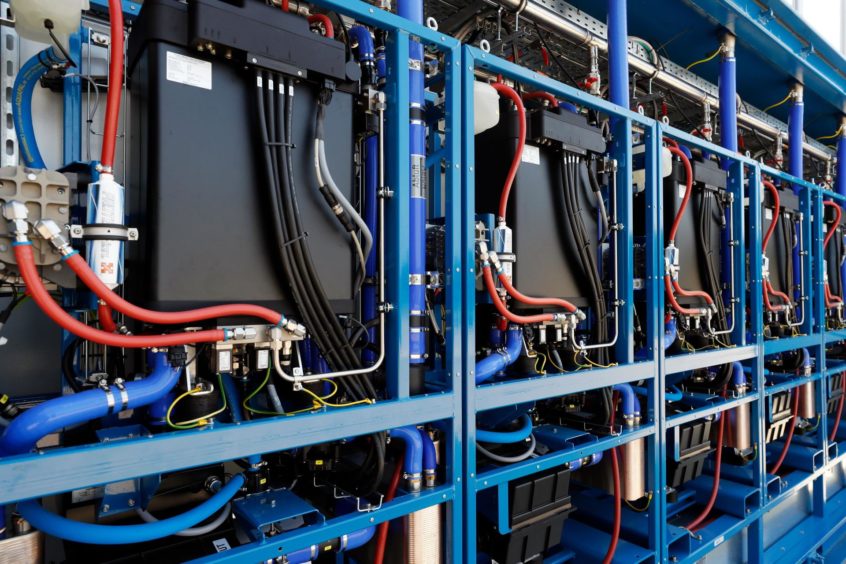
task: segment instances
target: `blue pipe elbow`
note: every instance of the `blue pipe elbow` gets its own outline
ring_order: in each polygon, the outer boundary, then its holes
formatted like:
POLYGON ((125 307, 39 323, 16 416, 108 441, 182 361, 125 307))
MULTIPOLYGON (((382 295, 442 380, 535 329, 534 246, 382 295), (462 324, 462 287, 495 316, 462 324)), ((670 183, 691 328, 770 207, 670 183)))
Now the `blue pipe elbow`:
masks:
POLYGON ((487 357, 477 362, 475 369, 475 380, 477 386, 512 364, 518 359, 522 350, 522 330, 519 326, 513 325, 507 331, 505 348, 495 351, 487 357))
POLYGON ((494 431, 481 429, 477 429, 476 438, 480 442, 499 444, 509 444, 521 442, 531 435, 533 428, 531 419, 528 414, 523 414, 520 419, 522 424, 519 429, 512 431, 494 431))
POLYGON ((809 352, 807 348, 803 348, 802 350, 803 356, 803 368, 808 369, 812 368, 812 360, 809 352))
MULTIPOLYGON (((365 545, 372 539, 375 534, 376 526, 371 526, 346 535, 346 542, 340 541, 338 552, 353 550, 365 545)), ((312 546, 287 554, 285 558, 288 564, 305 564, 313 561, 319 556, 321 552, 318 545, 312 545, 312 546)))
POLYGON ((47 511, 34 499, 17 504, 19 513, 36 528, 52 536, 70 541, 88 544, 113 545, 147 542, 169 536, 196 525, 216 513, 234 497, 245 483, 244 475, 238 474, 210 498, 192 509, 174 517, 154 522, 134 525, 103 525, 74 521, 47 511))
POLYGON ((663 338, 663 344, 664 350, 667 350, 676 340, 678 333, 677 326, 675 318, 665 324, 665 330, 663 338))
POLYGON ((406 426, 393 429, 390 432, 391 437, 403 440, 405 444, 404 467, 404 472, 408 475, 414 476, 422 474, 423 464, 423 441, 419 430, 413 426, 406 426))
POLYGON ((622 406, 623 416, 632 417, 639 415, 639 409, 635 407, 636 405, 636 400, 634 391, 631 385, 627 384, 618 384, 613 386, 613 390, 620 393, 622 400, 622 406))
POLYGON ((424 472, 435 472, 437 468, 437 454, 434 442, 428 432, 422 429, 418 429, 422 442, 422 467, 424 472))
POLYGON ((352 26, 348 31, 350 37, 356 41, 358 45, 358 57, 360 61, 373 61, 375 58, 375 52, 373 39, 368 29, 360 25, 352 26))
MULTIPOLYGON (((79 424, 108 415, 112 409, 109 405, 107 394, 98 388, 46 401, 24 412, 13 420, 0 438, 0 457, 29 452, 42 437, 67 427, 79 424)), ((126 394, 128 401, 126 409, 138 408, 155 402, 165 395, 176 385, 181 369, 172 367, 167 360, 167 353, 150 353, 153 370, 149 376, 139 381, 128 382, 124 385, 125 393, 114 386, 109 387, 116 406, 120 406, 122 393, 126 394)))
POLYGON ((19 141, 21 155, 25 166, 37 169, 42 169, 46 167, 36 141, 32 117, 32 98, 35 87, 42 76, 55 64, 62 64, 67 62, 51 47, 38 53, 27 61, 19 71, 13 86, 12 103, 12 113, 15 130, 19 141))

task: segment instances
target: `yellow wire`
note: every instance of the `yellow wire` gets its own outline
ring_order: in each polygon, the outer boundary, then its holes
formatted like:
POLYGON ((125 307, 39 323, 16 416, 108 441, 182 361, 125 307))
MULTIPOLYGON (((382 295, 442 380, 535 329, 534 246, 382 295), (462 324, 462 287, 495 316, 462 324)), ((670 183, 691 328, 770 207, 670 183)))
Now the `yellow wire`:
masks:
POLYGON ((634 506, 627 500, 624 501, 628 507, 634 511, 639 512, 644 512, 648 510, 650 506, 652 500, 653 494, 650 492, 648 495, 646 504, 643 508, 639 508, 634 506))
POLYGON ((584 358, 588 363, 591 366, 601 368, 610 368, 614 366, 617 366, 617 363, 611 363, 607 365, 602 365, 591 361, 587 355, 585 355, 584 358))
MULTIPOLYGON (((249 401, 259 393, 266 386, 270 379, 272 369, 268 367, 265 377, 258 387, 249 394, 242 402, 242 407, 252 413, 262 415, 270 415, 274 416, 283 414, 274 411, 262 410, 254 408, 249 405, 249 401)), ((333 388, 331 392, 325 396, 320 396, 320 401, 332 398, 338 391, 338 386, 332 379, 322 379, 321 381, 327 382, 331 384, 333 388)), ((315 409, 319 409, 320 405, 316 404, 309 408, 287 413, 287 415, 291 415, 308 411, 312 411, 315 409)), ((303 391, 309 391, 304 389, 303 391)))
POLYGON ((578 352, 574 352, 573 359, 574 362, 578 368, 587 368, 590 366, 588 365, 584 365, 579 362, 578 358, 579 354, 578 352))
POLYGON ((224 412, 227 408, 227 399, 222 384, 221 374, 217 374, 219 387, 223 403, 221 408, 211 413, 195 419, 176 423, 171 420, 171 415, 174 408, 177 404, 186 397, 190 396, 202 391, 202 387, 196 387, 191 390, 187 391, 176 398, 169 407, 166 413, 166 423, 171 427, 177 429, 190 429, 199 427, 208 424, 212 418, 224 412))
POLYGON ((819 141, 836 138, 837 137, 842 133, 843 129, 843 125, 841 125, 833 134, 815 138, 819 141))
POLYGON ((553 355, 549 354, 551 355, 547 355, 547 357, 551 365, 555 368, 560 372, 567 372, 563 367, 559 366, 555 363, 553 359, 553 355))
POLYGON ((762 111, 767 112, 772 109, 773 109, 782 105, 792 98, 794 93, 792 90, 791 90, 784 99, 774 104, 769 106, 762 111))
POLYGON ((687 66, 685 70, 689 70, 694 67, 700 64, 708 62, 715 58, 721 53, 723 49, 722 43, 712 54, 705 58, 694 62, 687 66))
POLYGON ((545 354, 538 351, 536 355, 537 356, 534 367, 536 373, 543 375, 547 373, 544 371, 548 358, 545 354), (538 362, 543 358, 543 362, 540 367, 538 369, 538 362))
POLYGON ((346 407, 364 404, 371 404, 375 402, 368 398, 354 402, 342 404, 338 404, 326 402, 322 397, 315 394, 306 388, 304 388, 301 390, 309 395, 322 406, 327 407, 335 407, 337 408, 346 407))

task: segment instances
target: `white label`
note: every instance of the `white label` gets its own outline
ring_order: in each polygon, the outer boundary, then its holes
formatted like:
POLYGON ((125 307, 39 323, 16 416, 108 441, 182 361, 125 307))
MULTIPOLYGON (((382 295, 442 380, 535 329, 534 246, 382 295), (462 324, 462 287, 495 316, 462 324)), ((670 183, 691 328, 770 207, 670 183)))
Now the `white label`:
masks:
POLYGON ((530 164, 540 165, 540 152, 538 147, 526 144, 524 147, 522 154, 522 162, 530 164))
POLYGON ((257 370, 263 370, 269 368, 269 355, 270 351, 265 349, 263 350, 257 350, 257 370))
POLYGON ((679 193, 679 198, 684 198, 686 191, 686 185, 684 184, 680 184, 678 185, 679 193))
POLYGON ((218 354, 218 372, 231 372, 231 351, 225 350, 227 351, 220 351, 218 354))
POLYGON ((765 219, 770 220, 772 219, 773 215, 773 213, 771 209, 767 208, 765 208, 764 213, 765 219))
MULTIPOLYGON (((94 210, 93 223, 98 224, 124 224, 124 195, 123 188, 109 177, 105 176, 100 181, 90 186, 89 191, 92 197, 89 201, 94 210)), ((89 264, 101 281, 112 290, 122 281, 122 241, 95 240, 90 243, 88 255, 89 264)))
POLYGON ((215 549, 218 553, 232 549, 226 538, 221 539, 217 539, 212 541, 215 549))
POLYGON ((715 538, 713 542, 713 546, 716 547, 717 547, 724 542, 725 538, 724 536, 720 536, 716 538, 715 538))
POLYGON ((182 55, 172 52, 167 52, 167 80, 195 87, 212 90, 212 64, 209 62, 182 55))

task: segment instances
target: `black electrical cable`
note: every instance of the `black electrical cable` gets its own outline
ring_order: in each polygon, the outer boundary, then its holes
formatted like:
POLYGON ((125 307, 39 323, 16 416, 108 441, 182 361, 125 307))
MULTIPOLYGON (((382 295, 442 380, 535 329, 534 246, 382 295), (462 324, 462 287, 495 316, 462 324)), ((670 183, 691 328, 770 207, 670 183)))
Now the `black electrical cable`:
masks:
POLYGON ((82 391, 82 387, 79 381, 79 377, 75 368, 75 358, 82 342, 82 338, 77 338, 67 345, 63 353, 61 361, 61 366, 63 378, 71 389, 76 393, 82 391))
POLYGON ((549 46, 539 28, 537 24, 533 22, 533 25, 535 32, 539 39, 542 45, 546 50, 549 55, 572 85, 579 87, 578 82, 560 60, 553 50, 549 46))

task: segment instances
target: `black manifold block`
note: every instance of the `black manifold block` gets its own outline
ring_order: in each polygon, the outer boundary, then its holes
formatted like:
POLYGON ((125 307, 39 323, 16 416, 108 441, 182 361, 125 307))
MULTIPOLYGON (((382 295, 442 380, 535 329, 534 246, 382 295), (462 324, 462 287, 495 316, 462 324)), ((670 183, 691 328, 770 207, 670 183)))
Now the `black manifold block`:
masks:
POLYGON ((829 380, 829 390, 827 402, 827 413, 832 414, 836 412, 839 402, 843 396, 842 381, 843 383, 844 373, 840 372, 831 376, 829 380))
POLYGON ((711 432, 713 421, 706 418, 679 425, 667 431, 667 465, 668 485, 673 488, 677 488, 683 484, 700 476, 703 470, 705 462, 709 454, 713 449, 711 445, 711 432))
POLYGON ((480 498, 480 531, 479 548, 500 564, 517 564, 537 557, 561 542, 563 526, 570 513, 574 510, 569 493, 570 471, 565 469, 538 473, 509 483, 508 522, 512 532, 502 535, 497 528, 498 505, 496 489, 488 489, 480 498))

